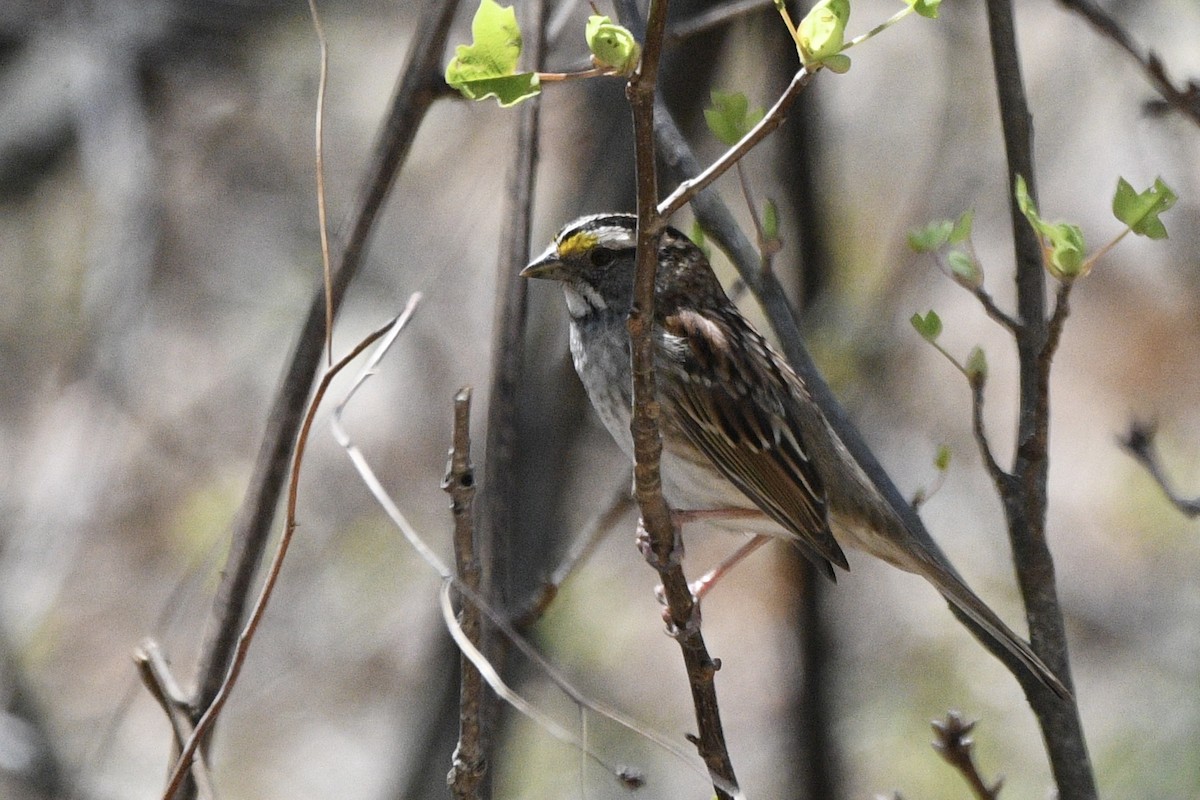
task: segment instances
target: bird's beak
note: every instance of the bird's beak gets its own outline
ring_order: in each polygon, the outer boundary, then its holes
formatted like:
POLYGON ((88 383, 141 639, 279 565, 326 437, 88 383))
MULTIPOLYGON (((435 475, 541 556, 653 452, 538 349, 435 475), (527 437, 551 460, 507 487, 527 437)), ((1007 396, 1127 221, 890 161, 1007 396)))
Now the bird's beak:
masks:
POLYGON ((559 258, 556 244, 551 244, 548 248, 528 265, 519 273, 519 277, 558 280, 564 280, 566 277, 562 262, 559 258))

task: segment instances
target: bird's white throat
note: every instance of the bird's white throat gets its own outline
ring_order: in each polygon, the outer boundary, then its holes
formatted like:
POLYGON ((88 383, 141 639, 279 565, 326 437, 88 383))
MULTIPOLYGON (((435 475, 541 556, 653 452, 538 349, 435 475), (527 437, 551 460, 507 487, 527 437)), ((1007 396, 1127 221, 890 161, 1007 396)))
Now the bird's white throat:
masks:
POLYGON ((584 282, 563 282, 564 292, 570 315, 575 319, 579 319, 594 311, 607 309, 607 305, 603 298, 597 290, 589 284, 584 282))

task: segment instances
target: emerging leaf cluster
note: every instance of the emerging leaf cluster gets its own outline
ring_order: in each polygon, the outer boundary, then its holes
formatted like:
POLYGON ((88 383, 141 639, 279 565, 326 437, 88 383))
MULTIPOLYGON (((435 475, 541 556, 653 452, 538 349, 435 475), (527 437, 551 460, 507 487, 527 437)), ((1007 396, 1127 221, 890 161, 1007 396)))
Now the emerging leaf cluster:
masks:
MULTIPOLYGON (((513 7, 502 7, 494 0, 481 0, 472 22, 472 45, 457 45, 455 57, 447 65, 445 76, 446 82, 470 100, 480 100, 494 96, 501 106, 507 107, 539 94, 542 76, 536 72, 516 72, 522 46, 522 37, 513 7)), ((640 47, 631 32, 606 16, 594 15, 589 18, 585 30, 585 37, 598 71, 571 74, 567 77, 601 74, 628 76, 636 69, 640 56, 640 47)))
POLYGON ((447 83, 471 100, 481 100, 494 95, 501 106, 509 106, 540 93, 539 76, 534 72, 517 73, 516 69, 522 46, 522 36, 512 7, 502 7, 494 0, 482 0, 472 22, 473 45, 457 45, 455 57, 447 65, 445 77, 447 83))

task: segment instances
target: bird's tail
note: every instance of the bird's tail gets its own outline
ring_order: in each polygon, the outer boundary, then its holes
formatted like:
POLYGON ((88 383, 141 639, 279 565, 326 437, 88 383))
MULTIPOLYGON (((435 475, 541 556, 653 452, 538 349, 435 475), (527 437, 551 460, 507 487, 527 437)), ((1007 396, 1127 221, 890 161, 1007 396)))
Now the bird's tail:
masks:
POLYGON ((1024 668, 1060 698, 1069 699, 1072 693, 1063 682, 1041 659, 1032 649, 1028 643, 1017 635, 956 575, 935 562, 926 562, 925 567, 921 572, 939 591, 948 601, 978 626, 988 637, 1001 646, 1019 662, 1024 668))

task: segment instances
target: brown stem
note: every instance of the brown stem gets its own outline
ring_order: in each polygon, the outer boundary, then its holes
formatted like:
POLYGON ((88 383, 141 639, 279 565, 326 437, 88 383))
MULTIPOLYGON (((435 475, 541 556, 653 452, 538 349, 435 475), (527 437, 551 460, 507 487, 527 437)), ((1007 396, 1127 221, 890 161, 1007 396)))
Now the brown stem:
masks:
POLYGON ((1191 80, 1185 89, 1177 88, 1167 75, 1165 67, 1153 50, 1144 54, 1129 35, 1112 16, 1089 0, 1058 0, 1063 6, 1079 14, 1089 21, 1095 29, 1128 53, 1140 67, 1162 98, 1161 102, 1150 107, 1155 110, 1174 110, 1189 118, 1200 126, 1200 85, 1191 80))
MULTIPOLYGON (((1020 324, 1016 334, 1020 373, 1018 431, 1011 481, 996 484, 1003 501, 1019 586, 1025 606, 1032 647, 1068 687, 1072 686, 1065 630, 1054 577, 1054 566, 1045 533, 1047 503, 1050 363, 1066 312, 1066 292, 1061 290, 1053 321, 1045 319, 1045 279, 1041 244, 1027 223, 1009 192, 1017 269, 1016 278, 1020 324)), ((1008 167, 1008 186, 1013 186, 1018 173, 1026 179, 1032 197, 1036 189, 1032 153, 1032 123, 1025 97, 1018 56, 1011 0, 987 0, 987 15, 1008 167)), ((1033 678, 1017 673, 1040 725, 1061 800, 1094 800, 1097 794, 1077 706, 1073 699, 1060 699, 1033 678)))
MULTIPOLYGON (((456 569, 459 580, 475 593, 480 589, 480 564, 476 550, 473 505, 476 489, 474 469, 471 459, 470 420, 470 387, 459 390, 454 400, 453 440, 442 488, 450 495, 454 527, 453 541, 456 569)), ((483 737, 484 682, 479 672, 465 655, 460 655, 459 738, 452 759, 452 766, 447 780, 452 796, 458 800, 477 800, 481 795, 481 788, 487 768, 483 737)), ((474 603, 462 603, 459 613, 459 625, 466 638, 478 649, 481 642, 481 613, 474 603)))
POLYGON ((662 446, 659 428, 660 407, 656 398, 653 350, 654 291, 659 239, 665 219, 658 213, 654 131, 655 91, 667 9, 666 0, 652 0, 647 19, 641 66, 628 83, 627 92, 633 118, 636 167, 638 220, 637 257, 633 307, 628 322, 632 354, 633 388, 632 431, 635 453, 635 491, 648 539, 648 559, 659 572, 672 627, 683 654, 697 719, 698 736, 693 740, 712 777, 717 797, 729 800, 736 791, 736 780, 724 736, 713 678, 720 664, 710 657, 700 631, 698 613, 681 564, 682 552, 679 530, 662 495, 660 464, 662 446))

